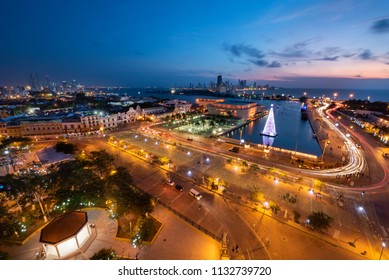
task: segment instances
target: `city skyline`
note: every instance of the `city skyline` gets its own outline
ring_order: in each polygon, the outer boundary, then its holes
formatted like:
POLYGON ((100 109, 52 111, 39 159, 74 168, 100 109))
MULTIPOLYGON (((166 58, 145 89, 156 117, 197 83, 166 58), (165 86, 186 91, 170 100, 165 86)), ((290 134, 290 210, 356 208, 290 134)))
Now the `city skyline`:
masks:
POLYGON ((219 73, 226 80, 235 81, 242 79, 286 87, 372 88, 379 89, 389 89, 389 16, 383 12, 388 10, 389 4, 383 1, 339 1, 335 3, 300 1, 296 2, 274 1, 267 2, 247 1, 244 5, 230 1, 213 1, 211 5, 202 1, 183 3, 178 1, 131 3, 122 2, 114 6, 101 1, 67 2, 63 7, 48 1, 15 1, 1 3, 0 31, 4 43, 0 47, 0 85, 28 85, 28 75, 37 73, 42 79, 47 76, 54 80, 79 80, 88 85, 142 86, 169 86, 212 82, 219 73))

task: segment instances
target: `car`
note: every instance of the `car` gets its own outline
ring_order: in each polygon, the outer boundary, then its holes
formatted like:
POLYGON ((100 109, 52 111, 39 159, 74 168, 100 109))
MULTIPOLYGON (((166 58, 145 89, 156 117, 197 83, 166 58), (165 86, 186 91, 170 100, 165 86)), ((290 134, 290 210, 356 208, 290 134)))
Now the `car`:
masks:
POLYGON ((386 158, 389 158, 389 153, 383 153, 382 156, 386 158))
POLYGON ((184 189, 182 186, 177 184, 176 186, 175 184, 175 188, 180 191, 183 191, 184 189))
POLYGON ((239 151, 239 147, 233 146, 235 147, 230 148, 229 151, 232 152, 238 153, 239 151))
POLYGON ((168 185, 173 186, 176 184, 171 180, 168 179, 166 182, 168 185))

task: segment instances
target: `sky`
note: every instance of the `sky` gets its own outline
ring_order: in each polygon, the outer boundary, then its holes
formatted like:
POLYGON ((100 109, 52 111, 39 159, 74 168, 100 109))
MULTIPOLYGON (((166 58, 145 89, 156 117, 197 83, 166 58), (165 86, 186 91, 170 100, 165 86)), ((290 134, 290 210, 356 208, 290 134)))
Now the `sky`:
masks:
POLYGON ((235 82, 239 79, 285 87, 345 88, 366 88, 389 89, 389 1, 367 0, 297 1, 246 0, 236 1, 203 0, 189 1, 177 0, 151 1, 147 0, 109 1, 103 0, 63 1, 41 0, 28 1, 16 0, 1 0, 0 5, 0 85, 27 85, 30 74, 37 74, 42 81, 47 75, 51 81, 76 80, 85 85, 116 86, 184 86, 190 84, 216 82, 216 75, 223 74, 223 81, 235 82))

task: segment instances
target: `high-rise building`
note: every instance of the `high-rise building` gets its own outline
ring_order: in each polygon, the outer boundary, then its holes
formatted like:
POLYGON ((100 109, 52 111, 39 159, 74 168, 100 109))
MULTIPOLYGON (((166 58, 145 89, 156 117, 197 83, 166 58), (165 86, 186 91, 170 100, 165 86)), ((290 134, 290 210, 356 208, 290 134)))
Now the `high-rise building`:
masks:
POLYGON ((219 86, 223 83, 222 80, 222 75, 218 75, 217 78, 217 86, 219 86))

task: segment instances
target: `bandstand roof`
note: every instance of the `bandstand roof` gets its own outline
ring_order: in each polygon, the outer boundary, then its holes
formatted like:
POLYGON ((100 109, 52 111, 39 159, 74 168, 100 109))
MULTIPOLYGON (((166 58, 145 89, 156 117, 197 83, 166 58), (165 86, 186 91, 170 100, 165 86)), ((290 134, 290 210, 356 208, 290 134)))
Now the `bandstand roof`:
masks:
POLYGON ((88 222, 87 213, 82 211, 73 211, 73 212, 62 215, 56 218, 41 230, 40 241, 42 243, 47 243, 54 244, 58 243, 75 235, 82 229, 84 225, 88 222))

